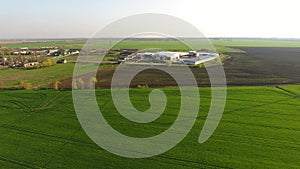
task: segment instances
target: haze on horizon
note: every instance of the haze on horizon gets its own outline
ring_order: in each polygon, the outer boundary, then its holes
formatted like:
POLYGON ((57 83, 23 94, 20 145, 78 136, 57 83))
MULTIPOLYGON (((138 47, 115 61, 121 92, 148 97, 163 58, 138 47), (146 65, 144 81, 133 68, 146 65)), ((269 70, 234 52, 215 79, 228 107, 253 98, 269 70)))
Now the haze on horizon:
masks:
POLYGON ((58 38, 86 38, 92 36, 97 30, 114 21, 123 17, 143 13, 159 13, 172 15, 183 19, 197 27, 202 33, 208 37, 246 37, 277 38, 300 38, 300 25, 298 21, 299 11, 299 2, 296 0, 280 0, 276 1, 266 0, 244 0, 246 1, 232 0, 166 0, 162 1, 158 0, 147 1, 137 0, 103 0, 99 1, 95 0, 46 0, 42 1, 32 0, 23 1, 15 0, 5 1, 1 2, 0 19, 0 39, 21 39, 58 38))

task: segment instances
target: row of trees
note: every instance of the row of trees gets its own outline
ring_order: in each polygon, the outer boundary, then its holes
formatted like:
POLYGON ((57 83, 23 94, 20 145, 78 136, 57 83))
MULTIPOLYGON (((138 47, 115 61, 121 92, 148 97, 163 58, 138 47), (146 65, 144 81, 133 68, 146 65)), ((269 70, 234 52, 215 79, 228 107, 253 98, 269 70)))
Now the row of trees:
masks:
MULTIPOLYGON (((95 77, 91 77, 88 81, 83 80, 82 78, 78 78, 74 81, 73 82, 73 89, 86 89, 91 88, 89 89, 95 88, 95 84, 97 83, 97 79, 95 77)), ((27 80, 20 80, 19 83, 19 88, 22 89, 27 90, 38 89, 38 87, 37 86, 33 86, 31 82, 27 80)), ((57 90, 62 89, 63 89, 62 84, 60 81, 55 81, 53 85, 53 89, 57 90)))
POLYGON ((2 58, 1 61, 1 65, 7 66, 11 66, 16 64, 20 64, 26 62, 34 62, 38 61, 38 59, 37 55, 32 55, 28 56, 24 57, 26 56, 20 54, 16 56, 12 56, 10 55, 6 56, 4 51, 3 53, 2 51, 1 58, 2 58))
POLYGON ((75 89, 82 89, 91 88, 89 89, 95 88, 95 84, 97 83, 97 78, 93 77, 89 78, 91 79, 85 81, 81 78, 76 78, 78 79, 74 80, 72 84, 74 90, 75 89))

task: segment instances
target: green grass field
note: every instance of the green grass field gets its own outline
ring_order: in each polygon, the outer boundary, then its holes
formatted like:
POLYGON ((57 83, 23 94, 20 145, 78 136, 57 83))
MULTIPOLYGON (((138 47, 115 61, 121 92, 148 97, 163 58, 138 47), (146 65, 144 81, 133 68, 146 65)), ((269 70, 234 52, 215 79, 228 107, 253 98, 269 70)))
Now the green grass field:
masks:
MULTIPOLYGON (((214 134, 205 144, 198 144, 198 138, 208 112, 210 104, 210 88, 200 88, 201 100, 201 107, 194 127, 184 140, 174 148, 167 152, 151 158, 141 159, 133 159, 116 156, 98 147, 85 133, 79 123, 74 110, 71 90, 0 90, 0 134, 2 138, 0 142, 0 168, 181 168, 299 168, 300 146, 299 142, 300 136, 300 107, 299 103, 300 95, 300 85, 289 85, 277 87, 272 87, 276 84, 293 83, 299 83, 299 60, 300 42, 283 40, 213 39, 212 42, 218 51, 231 54, 231 59, 225 62, 224 67, 229 85, 271 85, 263 87, 259 86, 247 87, 229 87, 225 111, 222 120, 214 134)), ((168 99, 168 104, 162 116, 155 121, 148 124, 140 124, 129 121, 119 114, 114 106, 109 89, 97 89, 96 92, 98 104, 109 124, 123 134, 134 137, 148 137, 156 135, 168 129, 177 117, 180 100, 180 95, 177 88, 162 88, 168 99)), ((34 86, 41 88, 48 88, 53 82, 71 77, 73 73, 74 63, 70 63, 39 69, 26 70, 20 69, 6 69, 0 70, 0 88, 18 88, 20 80, 26 80, 34 86)), ((174 41, 123 41, 114 48, 161 48, 167 50, 189 50, 184 44, 174 41)), ((48 42, 40 42, 16 44, 5 44, 0 46, 19 47, 63 46, 67 48, 78 48, 82 46, 84 41, 74 41, 48 42)), ((149 107, 148 94, 153 89, 131 89, 131 101, 138 110, 145 110, 149 107)), ((198 75, 202 83, 206 85, 207 76, 203 68, 198 75)), ((150 74, 149 79, 155 78, 156 74, 150 74)), ((67 58, 74 61, 73 57, 67 58)))
MULTIPOLYGON (((210 88, 200 88, 201 100, 201 106, 197 121, 189 134, 179 145, 167 152, 155 157, 143 159, 132 159, 116 156, 100 148, 91 141, 83 131, 76 117, 73 106, 71 91, 40 90, 36 91, 8 90, 0 91, 0 132, 1 136, 0 143, 0 168, 300 168, 299 158, 300 154, 300 119, 299 112, 300 86, 294 85, 280 88, 270 87, 229 87, 227 102, 222 120, 213 136, 204 144, 198 144, 198 138, 210 104, 210 88)), ((98 89, 96 93, 99 106, 108 122, 118 131, 129 136, 146 137, 155 135, 168 128, 176 118, 180 96, 177 88, 166 88, 162 90, 167 94, 168 102, 166 110, 162 116, 154 122, 144 125, 131 122, 123 118, 114 108, 109 89, 98 89)), ((135 107, 141 110, 146 110, 149 105, 147 95, 152 89, 131 89, 131 100, 135 107)))
POLYGON ((29 70, 21 69, 8 69, 0 70, 0 88, 19 88, 19 84, 21 80, 26 80, 32 84, 32 85, 37 87, 40 88, 45 88, 49 87, 50 84, 58 80, 65 79, 63 78, 71 77, 73 73, 74 63, 68 63, 66 64, 57 64, 57 65, 39 69, 27 69, 29 70))
POLYGON ((82 48, 83 44, 84 46, 85 40, 54 40, 50 41, 44 40, 46 41, 34 42, 26 41, 22 42, 8 43, 0 42, 0 46, 2 46, 12 48, 18 48, 25 47, 32 48, 49 47, 63 47, 67 49, 74 48, 76 49, 81 48, 82 48))
MULTIPOLYGON (((210 39, 211 42, 215 47, 218 52, 243 52, 241 51, 230 47, 300 47, 300 40, 270 39, 233 39, 227 38, 229 39, 223 38, 225 39, 210 39)), ((155 48, 163 49, 168 50, 178 50, 185 51, 190 49, 178 41, 172 40, 125 40, 120 43, 113 48, 132 48, 143 49, 148 46, 155 48)), ((0 46, 15 48, 24 47, 35 48, 48 46, 52 46, 63 47, 68 49, 73 48, 82 48, 86 42, 86 40, 57 40, 53 41, 32 42, 28 41, 12 43, 8 43, 0 42, 0 46)), ((100 40, 93 46, 96 47, 103 46, 103 44, 107 45, 111 42, 108 40, 100 40)), ((194 44, 193 40, 187 40, 192 44, 194 44)))
MULTIPOLYGON (((228 83, 233 85, 240 84, 245 85, 249 82, 253 85, 275 84, 290 83, 296 83, 298 80, 298 51, 297 47, 300 47, 300 41, 285 40, 241 39, 211 39, 212 44, 214 45, 218 52, 226 53, 232 56, 230 60, 224 64, 224 67, 227 75, 228 83), (244 47, 256 47, 252 49, 248 49, 244 47), (262 50, 267 47, 271 47, 270 48, 262 50), (286 67, 283 69, 278 69, 282 67, 286 67)), ((0 88, 14 88, 19 87, 19 81, 25 79, 38 88, 47 88, 56 81, 68 78, 72 76, 74 66, 73 62, 65 65, 57 65, 46 68, 34 70, 10 69, 0 70, 0 88)), ((135 48, 139 49, 150 48, 158 48, 168 50, 188 51, 189 49, 185 44, 178 41, 170 40, 147 40, 126 40, 117 44, 114 48, 135 48)), ((64 41, 34 42, 28 42, 13 44, 0 44, 0 46, 18 47, 63 46, 67 48, 81 48, 85 42, 84 40, 66 40, 64 41)), ((110 43, 107 41, 97 41, 96 46, 110 43)), ((190 40, 190 44, 202 44, 194 40, 190 40)), ((67 60, 75 62, 75 57, 67 57, 67 60)), ((204 79, 205 83, 208 79, 204 79)))

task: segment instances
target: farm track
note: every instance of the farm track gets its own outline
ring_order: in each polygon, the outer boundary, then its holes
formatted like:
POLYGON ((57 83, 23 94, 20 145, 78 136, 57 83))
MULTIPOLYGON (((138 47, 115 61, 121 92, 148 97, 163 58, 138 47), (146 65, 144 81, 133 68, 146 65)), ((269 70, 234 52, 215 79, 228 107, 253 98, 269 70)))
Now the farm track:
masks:
POLYGON ((278 139, 272 138, 262 138, 255 136, 247 136, 238 134, 234 134, 226 132, 222 132, 224 133, 219 133, 213 136, 217 138, 217 140, 227 141, 234 138, 236 144, 237 143, 252 145, 256 145, 264 147, 276 148, 281 149, 287 149, 297 151, 299 151, 300 145, 298 142, 284 141, 278 141, 278 139), (274 144, 276 145, 270 145, 270 143, 274 144), (291 145, 296 145, 297 146, 289 146, 291 145), (256 141, 253 141, 254 139, 256 141), (289 144, 291 144, 290 145, 286 145, 289 144), (252 141, 250 141, 251 139, 252 141))
MULTIPOLYGON (((262 101, 245 99, 231 98, 227 98, 227 101, 235 101, 248 102, 259 103, 258 105, 240 108, 224 112, 226 113, 224 114, 231 114, 235 112, 246 110, 250 110, 254 108, 258 108, 271 105, 274 104, 276 104, 294 99, 295 98, 290 96, 292 95, 285 93, 287 92, 278 91, 274 90, 270 90, 271 92, 283 94, 292 98, 287 99, 282 99, 274 101, 262 101)), ((111 99, 101 106, 103 111, 104 110, 105 110, 106 105, 112 101, 111 99)), ((300 106, 300 105, 296 104, 288 103, 284 103, 285 105, 296 106, 300 106)), ((110 117, 121 119, 123 119, 115 116, 115 115, 111 116, 104 116, 107 118, 112 118, 110 117)), ((173 117, 178 115, 172 114, 164 114, 164 116, 168 116, 173 117)), ((196 118, 201 119, 205 120, 205 118, 200 115, 196 118)), ((203 98, 210 99, 210 97, 200 96, 203 98)), ((287 115, 283 113, 275 113, 279 115, 281 114, 284 115, 287 115)), ((262 116, 256 115, 258 116, 256 117, 264 117, 262 116)), ((187 117, 191 117, 189 116, 184 116, 187 117)), ((170 124, 172 123, 167 123, 170 124)))
MULTIPOLYGON (((8 96, 14 98, 30 99, 32 99, 32 95, 22 94, 20 94, 16 96, 15 94, 10 94, 8 91, 7 93, 6 91, 5 96, 8 96)), ((49 96, 45 93, 38 92, 35 96, 34 94, 35 98, 37 96, 39 96, 39 98, 46 98, 49 96)), ((16 90, 20 92, 22 90, 16 90)))
POLYGON ((30 108, 30 107, 20 101, 12 100, 8 101, 8 102, 13 104, 19 107, 17 108, 19 109, 25 109, 30 108))
MULTIPOLYGON (((287 101, 287 99, 282 99, 284 100, 279 100, 272 102, 258 102, 263 104, 259 104, 254 106, 245 107, 241 108, 228 111, 225 112, 225 114, 232 114, 232 113, 244 110, 250 110, 254 108, 257 108, 267 106, 274 104, 277 104, 284 101, 287 101)), ((121 120, 122 119, 124 118, 122 117, 118 117, 115 115, 111 115, 113 116, 105 116, 105 118, 117 118, 121 120)), ((175 117, 179 116, 176 114, 164 114, 164 116, 175 117)), ((110 101, 112 100, 108 101, 102 106, 102 110, 105 110, 105 106, 110 102, 112 102, 110 101)), ((203 116, 198 116, 197 119, 200 119, 204 120, 206 119, 206 115, 205 117, 203 116)), ((181 116, 187 118, 192 118, 192 116, 181 116)), ((164 123, 162 124, 166 124, 168 125, 173 123, 164 123)), ((292 98, 288 99, 290 100, 294 99, 292 98)), ((189 120, 191 119, 187 119, 185 120, 189 120)), ((292 104, 291 104, 291 105, 295 106, 292 104)), ((297 106, 299 106, 298 104, 297 106)))
MULTIPOLYGON (((256 100, 252 92, 244 92, 245 97, 239 98, 244 93, 233 93, 227 101, 231 103, 228 111, 225 111, 222 123, 208 144, 213 143, 210 147, 203 152, 208 154, 215 150, 216 155, 222 155, 223 153, 213 149, 215 144, 227 150, 227 146, 233 146, 237 148, 229 151, 236 152, 238 156, 240 152, 238 148, 261 151, 275 151, 294 154, 299 154, 300 145, 292 136, 286 137, 282 136, 277 139, 275 133, 293 133, 297 136, 300 130, 297 126, 287 125, 283 123, 269 123, 263 121, 248 121, 247 116, 256 119, 267 119, 268 115, 275 122, 278 117, 279 122, 289 116, 288 120, 296 122, 297 118, 293 119, 292 117, 297 115, 293 108, 298 105, 293 100, 298 98, 296 96, 278 89, 266 90, 264 89, 259 92, 257 98, 261 94, 263 101, 256 100), (273 112, 267 108, 282 104, 283 102, 286 107, 285 108, 292 111, 279 111, 273 112), (238 127, 247 129, 248 134, 244 133, 238 127), (272 131, 273 133, 267 133, 263 136, 259 131, 263 132, 272 131), (244 104, 246 105, 234 107, 235 104, 244 104), (250 106, 245 103, 251 102, 250 106), (273 95, 279 97, 274 99, 273 95), (233 126, 232 130, 229 129, 233 126), (247 97, 248 93, 250 97, 247 97)), ((36 113, 39 115, 37 119, 41 118, 43 109, 51 109, 46 115, 52 118, 51 111, 60 112, 60 108, 57 107, 58 103, 66 104, 65 110, 69 110, 74 113, 70 99, 69 94, 65 95, 63 91, 54 91, 49 95, 34 95, 41 101, 35 106, 28 106, 26 102, 30 103, 30 99, 20 103, 17 97, 7 99, 12 101, 12 105, 4 106, 0 106, 4 113, 4 115, 11 110, 11 112, 21 113, 16 120, 11 123, 3 121, 0 127, 4 131, 2 137, 5 137, 7 131, 12 136, 19 136, 28 140, 42 140, 48 141, 54 148, 42 150, 49 155, 36 166, 34 161, 28 160, 22 163, 22 158, 15 160, 8 158, 9 156, 2 154, 0 160, 9 163, 25 168, 47 168, 62 158, 58 156, 67 154, 72 148, 81 147, 87 152, 95 153, 99 151, 99 157, 106 155, 106 151, 100 148, 90 140, 82 138, 80 125, 68 129, 64 132, 57 133, 46 129, 28 126, 29 122, 23 125, 20 124, 28 118, 34 118, 36 113), (19 107, 29 110, 35 110, 35 111, 23 113, 24 111, 20 111, 19 107), (81 133, 78 138, 78 133, 81 133)), ((157 162, 163 166, 166 165, 182 168, 193 168, 197 167, 210 168, 226 168, 233 167, 238 158, 232 161, 222 162, 205 158, 203 159, 193 155, 189 159, 181 155, 178 148, 178 155, 173 152, 162 154, 153 158, 145 159, 137 162, 138 166, 144 163, 152 163, 157 162)), ((199 127, 206 118, 205 112, 197 117, 197 125, 199 129, 193 128, 191 132, 197 135, 187 135, 189 145, 195 147, 201 128, 199 127)), ((257 166, 268 165, 279 166, 283 163, 277 160, 280 158, 289 161, 282 155, 275 156, 274 160, 266 154, 263 154, 263 159, 259 159, 257 166)), ((105 99, 99 107, 104 111, 111 112, 112 100, 105 95, 101 94, 105 99)), ((114 114, 107 113, 104 117, 109 119, 116 123, 124 117, 114 114)), ((172 124, 169 120, 153 122, 156 127, 165 128, 172 124)), ((58 117, 76 121, 74 114, 63 114, 57 113, 58 117)), ((169 112, 164 114, 167 117, 178 117, 176 113, 172 114, 169 112)), ((209 107, 209 102, 205 100, 202 104, 204 103, 204 111, 209 107)), ((250 151, 241 157, 250 160, 249 155, 250 151)), ((57 129, 63 126, 63 121, 59 121, 57 129)), ((297 166, 297 162, 293 161, 288 166, 297 166)), ((188 147, 186 151, 194 150, 192 147, 188 147)), ((122 160, 114 166, 122 165, 122 160)), ((128 126, 126 121, 120 125, 128 126)), ((175 110, 176 107, 172 106, 170 110, 175 110)), ((22 143, 11 146, 22 146, 22 143)), ((187 115, 186 120, 192 120, 187 115)), ((251 162, 246 163, 250 165, 255 165, 251 162)), ((133 99, 139 101, 139 97, 133 99)), ((199 149, 195 148, 195 153, 199 149)), ((138 92, 132 95, 138 95, 138 92)), ((205 99, 210 99, 209 97, 205 97, 205 99)), ((124 148, 123 151, 129 151, 124 148)), ((34 152, 35 147, 32 147, 34 152)))
POLYGON ((60 90, 57 94, 56 94, 51 98, 47 100, 38 107, 38 108, 42 109, 47 107, 48 106, 58 98, 62 93, 60 90))
MULTIPOLYGON (((53 135, 48 134, 40 132, 28 130, 26 129, 20 128, 13 126, 5 125, 1 125, 0 127, 18 131, 22 134, 27 133, 31 134, 38 135, 45 137, 45 140, 49 140, 49 138, 53 138, 55 139, 51 141, 56 141, 62 143, 61 147, 58 150, 56 154, 53 154, 53 157, 46 162, 42 167, 35 167, 38 168, 46 168, 46 167, 55 156, 57 153, 62 151, 64 146, 67 144, 71 144, 78 143, 83 145, 88 148, 105 151, 106 150, 99 149, 99 147, 93 143, 91 141, 91 143, 80 140, 72 139, 72 137, 80 130, 75 131, 70 137, 64 137, 53 135)), ((224 168, 224 167, 211 164, 209 164, 197 161, 183 159, 170 156, 162 155, 160 155, 156 157, 158 158, 172 160, 173 160, 184 163, 190 163, 199 164, 205 166, 213 167, 218 168, 224 168)), ((189 167, 188 165, 181 164, 182 166, 189 167)), ((174 163, 174 165, 178 165, 178 163, 174 163)), ((129 150, 124 149, 124 151, 128 151, 129 150)), ((143 152, 138 152, 141 153, 143 152)))
POLYGON ((50 156, 50 160, 49 158, 43 165, 42 164, 43 168, 47 168, 46 167, 51 161, 52 160, 55 158, 58 153, 62 152, 65 146, 70 142, 72 137, 77 133, 79 132, 79 129, 77 130, 66 139, 60 147, 58 147, 58 151, 57 149, 56 153, 53 154, 51 158, 50 156))
POLYGON ((45 133, 46 132, 35 131, 24 128, 17 127, 17 126, 3 124, 1 125, 0 126, 2 128, 8 129, 10 130, 17 131, 24 135, 30 136, 34 135, 39 136, 43 136, 47 141, 50 138, 52 138, 52 141, 56 141, 62 143, 63 143, 67 140, 80 143, 88 144, 92 144, 94 143, 90 143, 78 140, 68 138, 68 137, 59 136, 45 133))
MULTIPOLYGON (((258 137, 240 136, 242 135, 226 134, 218 134, 214 136, 218 138, 218 140, 229 141, 221 136, 223 136, 233 139, 231 138, 236 137, 235 142, 243 144, 249 144, 263 146, 274 148, 287 148, 292 150, 299 151, 299 147, 291 146, 286 146, 286 143, 292 143, 290 142, 277 142, 278 145, 285 145, 283 146, 279 146, 269 145, 264 142, 267 140, 276 140, 274 139, 262 139, 258 137), (255 138, 256 141, 261 140, 259 143, 254 143, 250 141, 249 140, 248 142, 249 138, 255 138), (240 138, 242 137, 246 138, 241 141, 240 138)), ((67 138, 53 135, 51 135, 44 133, 27 130, 18 128, 11 126, 4 126, 2 125, 1 127, 17 130, 23 132, 21 133, 26 132, 37 135, 41 135, 44 136, 58 139, 62 139, 62 141, 58 141, 64 144, 63 145, 63 146, 69 143, 72 144, 72 142, 74 142, 86 145, 90 145, 89 148, 98 149, 98 147, 96 146, 91 146, 95 144, 91 143, 85 142, 84 141, 71 139, 77 131, 74 132, 71 136, 67 138)), ((207 164, 196 161, 187 160, 178 158, 160 155, 159 157, 183 162, 195 163, 200 164, 206 166, 221 168, 225 168, 221 166, 210 165, 212 164, 207 164)), ((44 139, 48 140, 48 137, 44 139)), ((46 165, 42 166, 46 168, 46 165)), ((48 164, 49 162, 45 163, 48 164)))
POLYGON ((158 157, 163 158, 170 160, 172 160, 186 163, 190 163, 199 164, 207 167, 220 168, 227 168, 229 167, 225 167, 218 165, 210 164, 203 162, 190 160, 179 158, 174 157, 165 155, 158 155, 158 157))
POLYGON ((276 88, 280 90, 293 96, 296 98, 300 98, 300 94, 293 92, 289 90, 283 88, 279 86, 276 86, 276 88))
MULTIPOLYGON (((2 102, 6 102, 11 103, 17 106, 17 108, 12 107, 10 106, 0 105, 0 107, 12 109, 21 110, 25 112, 29 112, 34 111, 38 108, 36 106, 32 106, 24 103, 25 102, 18 101, 16 100, 21 98, 24 99, 32 99, 32 96, 29 97, 25 95, 26 96, 22 95, 18 95, 18 96, 12 94, 6 93, 5 94, 6 98, 8 95, 8 98, 4 100, 1 99, 2 102), (12 100, 13 99, 15 100, 12 100)), ((48 97, 47 94, 43 93, 39 93, 39 95, 37 95, 41 98, 39 99, 44 99, 48 97)), ((55 98, 54 97, 52 101, 54 101, 55 98)))
POLYGON ((17 165, 23 168, 39 169, 43 168, 38 166, 37 166, 33 164, 31 164, 27 162, 23 162, 14 160, 4 157, 0 156, 0 160, 6 162, 16 165, 17 165))

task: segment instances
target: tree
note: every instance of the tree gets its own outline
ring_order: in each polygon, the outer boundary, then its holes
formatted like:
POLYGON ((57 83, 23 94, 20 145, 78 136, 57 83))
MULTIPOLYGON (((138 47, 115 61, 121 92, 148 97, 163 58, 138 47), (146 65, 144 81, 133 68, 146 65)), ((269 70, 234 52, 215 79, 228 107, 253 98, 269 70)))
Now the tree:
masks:
POLYGON ((204 63, 201 63, 197 65, 199 69, 200 68, 204 68, 204 63))
POLYGON ((78 89, 77 81, 75 81, 77 80, 73 81, 72 86, 73 84, 73 89, 78 89))
POLYGON ((97 82, 97 78, 93 77, 91 77, 89 83, 90 86, 89 86, 91 89, 95 87, 95 85, 97 82))
POLYGON ((6 59, 4 51, 2 54, 2 65, 6 66, 5 65, 6 63, 6 59))
POLYGON ((9 55, 8 60, 9 65, 13 65, 14 63, 14 61, 11 55, 10 57, 9 55))
POLYGON ((59 81, 55 81, 54 85, 54 89, 57 90, 60 88, 61 82, 59 81))
POLYGON ((33 53, 33 60, 37 62, 38 61, 37 56, 37 54, 35 50, 33 53))
POLYGON ((19 83, 21 89, 29 90, 32 89, 32 84, 26 80, 21 80, 19 83))
POLYGON ((42 66, 47 67, 52 66, 56 63, 50 59, 48 59, 42 62, 42 66))
POLYGON ((58 49, 60 50, 62 56, 66 55, 65 54, 65 52, 64 45, 58 49))
POLYGON ((24 57, 20 54, 22 53, 19 53, 18 58, 19 62, 23 63, 24 61, 24 57))
POLYGON ((85 87, 85 83, 83 79, 82 78, 78 78, 77 80, 77 84, 79 89, 83 89, 85 87))
POLYGON ((173 66, 172 65, 172 61, 166 61, 166 65, 169 67, 173 66))

